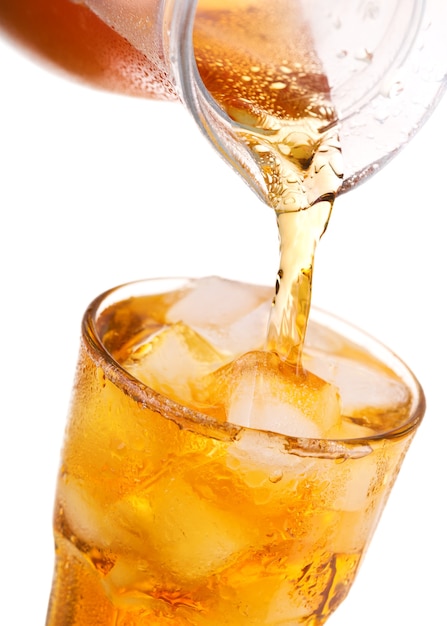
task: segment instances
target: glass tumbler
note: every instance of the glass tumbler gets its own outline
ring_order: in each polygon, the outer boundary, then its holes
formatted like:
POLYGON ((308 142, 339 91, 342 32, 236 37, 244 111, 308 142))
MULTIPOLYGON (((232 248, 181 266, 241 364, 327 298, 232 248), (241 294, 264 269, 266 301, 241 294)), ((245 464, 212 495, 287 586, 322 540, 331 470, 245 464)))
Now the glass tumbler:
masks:
POLYGON ((54 519, 56 565, 47 626, 135 626, 172 624, 190 626, 323 624, 347 595, 393 485, 406 452, 424 413, 424 395, 414 375, 391 351, 367 335, 322 311, 313 311, 304 354, 304 366, 340 389, 344 429, 331 438, 297 437, 226 422, 200 410, 190 402, 182 403, 159 391, 182 386, 188 373, 179 365, 185 357, 175 350, 156 357, 144 375, 154 379, 152 388, 126 364, 154 354, 164 335, 184 325, 196 328, 206 306, 206 322, 201 332, 215 336, 222 354, 241 350, 233 347, 235 329, 257 318, 261 337, 271 289, 229 281, 179 278, 138 282, 113 289, 98 297, 89 307, 83 319, 81 347, 58 481, 54 519), (175 312, 191 301, 188 315, 175 312), (240 317, 241 308, 256 317, 240 317))

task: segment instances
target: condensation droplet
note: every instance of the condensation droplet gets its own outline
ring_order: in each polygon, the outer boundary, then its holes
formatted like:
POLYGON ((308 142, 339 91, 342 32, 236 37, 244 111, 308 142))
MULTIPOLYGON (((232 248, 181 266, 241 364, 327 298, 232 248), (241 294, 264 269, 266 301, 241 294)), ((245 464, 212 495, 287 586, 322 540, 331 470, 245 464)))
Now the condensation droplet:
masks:
POLYGON ((269 481, 274 484, 278 483, 283 478, 283 474, 282 470, 278 469, 274 471, 269 475, 269 481))
POLYGON ((391 86, 389 90, 389 94, 388 94, 390 98, 394 98, 400 95, 404 90, 404 84, 400 81, 395 81, 391 86))
POLYGON ((373 61, 374 53, 369 50, 365 48, 356 53, 355 55, 355 59, 366 63, 370 63, 373 61))
POLYGON ((272 83, 270 86, 271 89, 280 90, 285 89, 287 86, 287 84, 283 82, 279 81, 272 83))

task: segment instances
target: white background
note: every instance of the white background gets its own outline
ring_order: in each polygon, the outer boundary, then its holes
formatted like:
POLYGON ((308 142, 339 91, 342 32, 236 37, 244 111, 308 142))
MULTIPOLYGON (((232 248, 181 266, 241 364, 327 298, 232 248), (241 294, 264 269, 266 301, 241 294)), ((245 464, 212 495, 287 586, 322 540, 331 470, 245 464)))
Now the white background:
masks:
MULTIPOLYGON (((129 280, 155 276, 219 274, 231 278, 274 284, 278 255, 274 217, 214 153, 180 105, 134 100, 91 91, 42 69, 0 39, 0 277, 1 482, 2 490, 0 587, 4 606, 15 607, 7 619, 8 626, 44 623, 53 565, 51 523, 55 477, 77 354, 81 316, 91 299, 107 288, 129 280)), ((441 623, 446 579, 445 513, 446 361, 447 350, 445 288, 446 251, 445 214, 447 100, 442 103, 421 132, 387 168, 358 189, 339 199, 328 231, 320 244, 315 273, 314 304, 332 311, 361 326, 390 346, 411 365, 425 388, 428 405, 427 415, 410 451, 365 562, 348 599, 330 621, 332 626, 441 623)))

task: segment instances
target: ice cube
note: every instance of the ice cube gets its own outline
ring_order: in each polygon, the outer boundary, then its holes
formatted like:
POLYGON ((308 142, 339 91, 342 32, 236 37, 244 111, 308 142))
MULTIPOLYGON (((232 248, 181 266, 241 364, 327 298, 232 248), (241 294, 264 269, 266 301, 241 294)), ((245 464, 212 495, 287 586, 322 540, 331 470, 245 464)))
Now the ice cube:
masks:
POLYGON ((220 351, 224 351, 235 356, 240 355, 250 350, 261 348, 265 341, 268 319, 271 307, 272 292, 269 288, 264 287, 244 285, 240 283, 215 277, 207 277, 197 281, 195 289, 187 292, 183 298, 174 304, 166 316, 166 322, 171 323, 181 322, 193 329, 220 351))
POLYGON ((110 510, 109 522, 114 525, 115 539, 117 545, 130 547, 140 559, 149 561, 170 580, 179 580, 189 583, 202 579, 206 579, 223 567, 228 565, 242 551, 246 550, 253 539, 254 532, 248 522, 231 512, 224 510, 214 503, 209 502, 180 477, 173 475, 161 477, 146 490, 124 498, 110 510))
POLYGON ((226 409, 227 420, 232 423, 257 429, 270 431, 296 437, 312 438, 329 437, 332 431, 338 429, 340 422, 340 404, 338 390, 313 374, 306 372, 298 376, 295 369, 280 360, 275 354, 264 352, 253 352, 245 355, 209 376, 209 385, 216 397, 220 397, 226 409))
POLYGON ((269 380, 261 373, 241 380, 235 389, 231 397, 228 409, 228 421, 233 423, 258 429, 271 431, 297 437, 319 438, 322 434, 317 424, 313 422, 297 407, 283 400, 272 389, 269 380))
POLYGON ((315 351, 303 357, 304 366, 319 376, 339 387, 342 400, 342 412, 346 415, 355 415, 365 409, 369 411, 380 410, 384 413, 390 408, 393 413, 397 413, 399 408, 407 405, 410 399, 410 394, 407 386, 388 370, 385 366, 381 365, 371 357, 368 362, 366 352, 362 361, 338 355, 329 355, 315 351))
POLYGON ((380 473, 377 463, 377 456, 372 454, 359 459, 354 459, 347 463, 348 469, 345 477, 344 490, 335 506, 338 506, 341 510, 362 512, 366 510, 368 501, 374 492, 374 486, 378 481, 380 473))
POLYGON ((248 429, 242 431, 229 449, 225 462, 231 473, 237 473, 239 479, 247 488, 248 498, 259 504, 259 492, 262 491, 262 498, 270 507, 274 506, 276 511, 280 512, 285 503, 296 497, 296 485, 305 467, 306 471, 314 464, 314 460, 288 453, 283 441, 279 438, 271 437, 270 433, 248 429))
POLYGON ((210 372, 216 369, 225 363, 223 356, 216 351, 208 342, 182 323, 177 323, 160 331, 157 335, 152 337, 150 342, 144 348, 144 352, 140 347, 138 360, 130 361, 125 364, 126 369, 134 376, 155 390, 175 400, 185 403, 191 402, 194 394, 194 384, 210 372))
POLYGON ((110 541, 109 527, 105 519, 105 504, 100 501, 85 488, 83 484, 75 479, 67 477, 64 477, 59 480, 57 497, 59 506, 64 516, 72 535, 76 537, 84 543, 100 548, 107 546, 109 539, 110 541))

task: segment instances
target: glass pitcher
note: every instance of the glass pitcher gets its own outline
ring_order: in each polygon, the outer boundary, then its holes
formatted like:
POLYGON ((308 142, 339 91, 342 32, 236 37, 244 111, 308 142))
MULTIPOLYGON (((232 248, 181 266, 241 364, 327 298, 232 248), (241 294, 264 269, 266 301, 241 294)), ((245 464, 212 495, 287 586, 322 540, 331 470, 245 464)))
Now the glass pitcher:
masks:
MULTIPOLYGON (((442 0, 367 0, 354 3, 348 0, 303 2, 299 0, 287 0, 280 5, 276 3, 274 9, 290 16, 301 7, 313 37, 313 43, 328 79, 333 104, 340 122, 340 135, 344 166, 344 179, 341 191, 346 191, 375 173, 399 152, 425 122, 443 94, 446 84, 447 39, 445 29, 447 22, 447 4, 442 0)), ((259 195, 253 163, 248 163, 249 153, 241 153, 240 146, 234 144, 225 115, 209 96, 197 71, 192 44, 192 34, 196 0, 188 2, 166 2, 164 17, 168 16, 164 44, 169 53, 173 79, 180 98, 192 113, 204 133, 259 195)))
MULTIPOLYGON (((290 35, 299 37, 305 20, 331 90, 331 98, 339 120, 344 166, 343 192, 366 179, 393 158, 424 123, 443 93, 446 83, 447 39, 444 26, 447 22, 447 5, 444 0, 332 0, 280 0, 274 3, 262 1, 238 0, 237 6, 247 17, 263 5, 286 26, 290 35)), ((258 195, 262 196, 258 169, 250 153, 235 139, 228 114, 217 105, 205 87, 197 70, 193 41, 194 19, 197 6, 201 9, 232 6, 220 0, 59 0, 3 0, 0 10, 0 27, 56 63, 90 82, 101 83, 114 90, 125 91, 134 72, 135 78, 131 93, 153 98, 180 99, 190 111, 205 135, 258 195), (88 65, 97 62, 94 71, 88 71, 88 65), (101 71, 110 77, 104 80, 98 75, 101 71)), ((268 20, 261 28, 271 30, 274 20, 268 20)), ((288 45, 278 32, 278 45, 288 45)))

